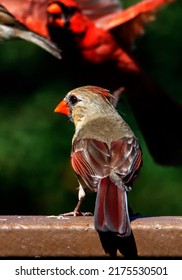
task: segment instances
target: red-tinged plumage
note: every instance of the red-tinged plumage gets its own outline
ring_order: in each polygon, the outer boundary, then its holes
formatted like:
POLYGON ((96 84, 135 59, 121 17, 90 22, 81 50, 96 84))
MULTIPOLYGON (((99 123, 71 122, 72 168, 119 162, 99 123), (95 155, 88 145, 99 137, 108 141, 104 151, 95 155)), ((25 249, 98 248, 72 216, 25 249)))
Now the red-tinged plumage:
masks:
POLYGON ((97 193, 94 214, 94 219, 95 229, 98 231, 103 247, 108 254, 115 255, 118 248, 122 253, 121 242, 117 238, 125 238, 131 235, 130 217, 128 212, 127 193, 130 190, 134 180, 137 175, 142 163, 142 154, 138 140, 134 135, 132 131, 115 109, 109 101, 110 95, 106 89, 93 86, 85 86, 71 91, 66 96, 56 107, 55 112, 63 114, 68 110, 68 115, 75 124, 75 133, 72 140, 71 163, 76 174, 79 184, 79 201, 72 215, 80 215, 80 207, 85 195, 85 191, 89 190, 97 193), (104 237, 109 233, 116 237, 113 245, 108 245, 108 239, 104 237))
POLYGON ((131 230, 128 211, 127 206, 127 197, 126 192, 117 186, 111 181, 109 177, 106 177, 100 181, 98 188, 94 215, 94 219, 95 227, 98 231, 105 232, 109 231, 117 233, 125 237, 131 235, 131 230))
MULTIPOLYGON (((49 33, 46 26, 47 20, 47 11, 52 11, 49 8, 51 3, 62 3, 68 7, 79 7, 80 10, 99 27, 100 27, 106 30, 109 30, 118 26, 123 28, 125 23, 131 23, 129 33, 134 39, 141 34, 140 30, 143 30, 143 26, 146 22, 151 20, 151 14, 156 9, 161 6, 175 0, 145 0, 138 3, 132 6, 127 9, 123 10, 122 9, 120 1, 116 0, 74 0, 76 1, 70 0, 38 0, 34 1, 26 0, 1 0, 1 4, 3 4, 18 20, 24 24, 33 31, 39 33, 40 35, 49 37, 49 33)), ((55 13, 56 8, 51 12, 55 13)))

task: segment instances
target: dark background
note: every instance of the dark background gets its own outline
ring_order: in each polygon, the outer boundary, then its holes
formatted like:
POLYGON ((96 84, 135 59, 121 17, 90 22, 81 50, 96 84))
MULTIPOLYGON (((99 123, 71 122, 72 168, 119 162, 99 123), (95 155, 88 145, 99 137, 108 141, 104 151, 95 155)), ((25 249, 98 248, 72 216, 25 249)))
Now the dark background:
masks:
MULTIPOLYGON (((73 210, 77 200, 77 182, 69 161, 72 136, 74 132, 74 127, 66 117, 53 113, 55 107, 68 91, 74 88, 77 84, 77 65, 72 69, 56 59, 38 47, 23 41, 0 42, 0 80, 1 84, 0 101, 0 215, 14 214, 23 215, 51 215, 73 210)), ((165 91, 180 103, 182 103, 182 77, 181 73, 182 65, 182 58, 181 54, 182 46, 181 32, 182 28, 182 1, 177 1, 158 11, 157 20, 147 25, 145 35, 137 40, 134 52, 142 67, 165 91)), ((150 155, 128 104, 123 96, 118 107, 119 112, 124 113, 123 117, 130 125, 140 140, 143 151, 144 164, 139 177, 134 186, 133 190, 129 195, 130 204, 134 210, 145 215, 181 215, 181 201, 182 167, 166 167, 156 164, 150 155)), ((89 194, 82 208, 93 212, 95 194, 89 194)), ((125 6, 137 1, 123 1, 125 6)), ((180 130, 182 120, 178 120, 180 130)))

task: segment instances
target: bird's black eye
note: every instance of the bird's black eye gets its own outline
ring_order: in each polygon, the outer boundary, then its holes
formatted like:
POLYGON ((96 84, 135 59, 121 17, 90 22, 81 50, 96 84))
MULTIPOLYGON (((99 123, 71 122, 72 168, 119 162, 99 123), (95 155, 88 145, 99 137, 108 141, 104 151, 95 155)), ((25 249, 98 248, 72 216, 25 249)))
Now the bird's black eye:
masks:
POLYGON ((68 100, 71 105, 75 105, 79 100, 75 95, 71 95, 70 97, 69 95, 69 100, 68 100))

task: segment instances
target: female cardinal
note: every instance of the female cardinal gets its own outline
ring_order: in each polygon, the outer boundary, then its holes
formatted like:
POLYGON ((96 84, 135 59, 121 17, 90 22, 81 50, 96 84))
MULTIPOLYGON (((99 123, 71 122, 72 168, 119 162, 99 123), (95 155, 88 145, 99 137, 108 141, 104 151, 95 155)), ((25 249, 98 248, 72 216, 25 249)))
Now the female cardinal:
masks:
POLYGON ((94 86, 83 86, 70 91, 62 101, 55 107, 55 112, 67 115, 73 122, 75 126, 75 133, 73 137, 72 143, 71 160, 72 166, 77 176, 79 184, 79 201, 73 213, 75 216, 80 214, 80 206, 85 196, 85 190, 88 189, 97 193, 95 208, 94 219, 95 227, 97 231, 102 233, 109 232, 114 235, 121 237, 126 237, 131 234, 131 230, 128 211, 127 198, 127 191, 131 189, 132 183, 138 172, 141 166, 142 160, 142 154, 139 143, 131 129, 117 112, 109 100, 113 97, 108 90, 94 86))
POLYGON ((1 5, 0 6, 0 40, 8 40, 18 38, 23 39, 27 41, 29 41, 39 46, 47 51, 56 57, 60 59, 61 58, 60 53, 60 49, 53 43, 47 39, 33 32, 32 32, 15 18, 6 8, 1 5))

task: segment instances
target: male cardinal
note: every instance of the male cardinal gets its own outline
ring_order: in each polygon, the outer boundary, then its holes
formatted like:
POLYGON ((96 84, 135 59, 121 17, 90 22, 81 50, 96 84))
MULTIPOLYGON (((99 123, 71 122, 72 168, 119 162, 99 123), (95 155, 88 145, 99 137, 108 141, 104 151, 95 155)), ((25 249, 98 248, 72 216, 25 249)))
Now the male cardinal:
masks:
MULTIPOLYGON (((131 234, 131 230, 128 210, 127 197, 127 193, 131 188, 133 182, 142 164, 142 152, 138 140, 131 129, 118 113, 115 109, 110 101, 113 97, 108 90, 95 86, 83 86, 70 91, 63 100, 55 107, 55 112, 67 115, 73 122, 75 126, 75 133, 73 137, 72 143, 71 160, 72 166, 77 176, 79 184, 79 201, 73 213, 75 216, 80 214, 80 206, 85 196, 85 190, 88 189, 92 191, 97 192, 95 208, 94 219, 95 228, 101 235, 104 233, 111 233, 111 237, 126 237, 131 234)), ((113 249, 108 249, 107 246, 103 245, 106 252, 110 253, 113 249)))
POLYGON ((47 51, 53 55, 57 58, 61 58, 60 54, 60 50, 54 43, 47 39, 33 32, 32 32, 15 18, 6 8, 1 5, 0 6, 0 40, 9 40, 17 38, 23 39, 27 41, 31 42, 39 46, 47 51))

